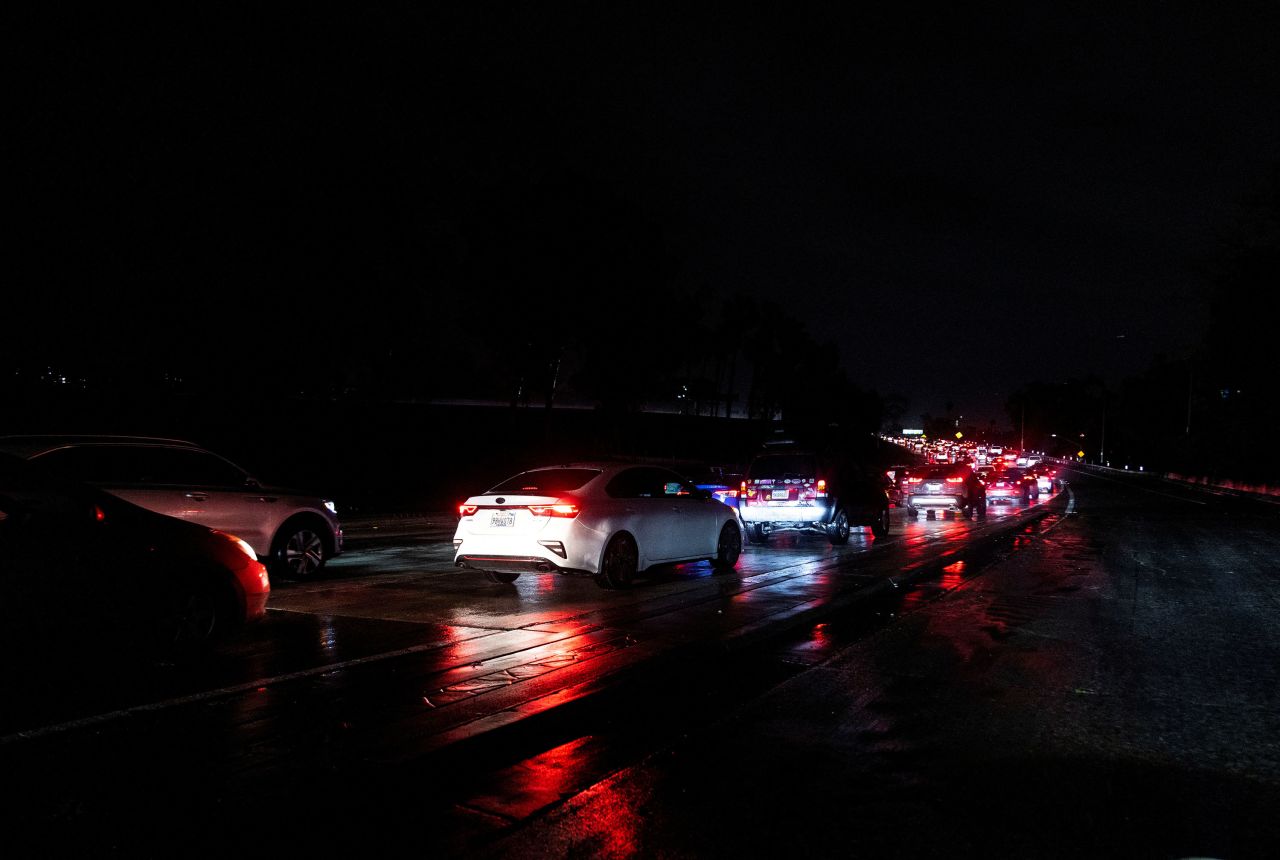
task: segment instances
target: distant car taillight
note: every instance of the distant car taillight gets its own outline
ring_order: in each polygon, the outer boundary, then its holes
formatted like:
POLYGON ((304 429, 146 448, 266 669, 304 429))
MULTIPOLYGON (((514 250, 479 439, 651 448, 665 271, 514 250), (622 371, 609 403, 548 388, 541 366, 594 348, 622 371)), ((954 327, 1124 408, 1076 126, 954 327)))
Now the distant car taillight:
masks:
POLYGON ((560 500, 550 505, 530 505, 529 510, 536 516, 545 516, 567 518, 573 518, 579 515, 580 509, 576 503, 560 500))
POLYGON ((946 479, 947 483, 956 484, 962 483, 964 479, 963 477, 948 477, 946 479))

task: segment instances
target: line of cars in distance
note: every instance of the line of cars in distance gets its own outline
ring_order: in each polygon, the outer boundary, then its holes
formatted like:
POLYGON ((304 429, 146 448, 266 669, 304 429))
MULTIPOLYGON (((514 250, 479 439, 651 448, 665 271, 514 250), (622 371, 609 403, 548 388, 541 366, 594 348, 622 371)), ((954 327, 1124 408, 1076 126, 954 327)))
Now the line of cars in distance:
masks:
POLYGON ((592 577, 603 588, 624 588, 651 566, 708 560, 716 571, 732 570, 745 542, 762 545, 781 532, 824 534, 833 546, 847 544, 854 528, 868 528, 875 539, 889 535, 891 506, 902 505, 910 518, 941 511, 983 518, 989 505, 1004 501, 1024 504, 1058 488, 1056 475, 1049 466, 1028 470, 1006 465, 1002 456, 995 465, 976 466, 971 462, 940 462, 881 471, 835 447, 803 446, 789 440, 765 445, 740 475, 729 467, 711 467, 695 480, 653 464, 573 463, 524 471, 461 503, 454 539, 455 565, 480 571, 492 582, 510 584, 522 574, 551 572, 592 577))
MULTIPOLYGON (((790 531, 824 535, 833 546, 846 544, 855 528, 867 528, 875 539, 889 535, 891 506, 902 505, 910 516, 941 510, 979 517, 996 501, 1027 502, 1058 487, 1049 466, 1028 471, 997 464, 939 462, 880 471, 835 448, 809 447, 786 441, 765 446, 741 474, 729 467, 712 467, 696 478, 654 463, 607 461, 558 465, 526 470, 462 502, 453 542, 455 566, 482 571, 491 582, 509 585, 525 572, 592 576, 604 588, 624 588, 654 565, 707 561, 717 573, 734 569, 745 543, 767 544, 773 535, 790 531)), ((137 558, 143 543, 150 563, 136 568, 154 579, 162 567, 175 585, 159 603, 146 606, 145 630, 163 628, 172 648, 211 642, 227 631, 263 617, 272 575, 305 580, 343 549, 343 533, 332 500, 267 486, 228 460, 185 440, 120 436, 0 437, 5 466, 0 484, 0 555, 12 570, 34 571, 33 534, 48 542, 59 527, 67 536, 67 544, 116 553, 95 563, 111 572, 102 581, 131 577, 121 559, 137 558), (85 510, 112 526, 86 526, 85 510)), ((83 576, 93 552, 85 549, 78 567, 68 562, 50 582, 83 576)))
POLYGON ((745 542, 765 545, 773 534, 788 531, 822 534, 835 546, 847 543, 854 528, 868 527, 876 538, 889 532, 889 483, 883 474, 837 452, 787 442, 761 450, 741 475, 727 467, 712 467, 694 479, 655 464, 604 462, 573 463, 524 471, 461 503, 454 542, 456 566, 480 570, 494 583, 511 583, 523 573, 553 572, 591 577, 604 588, 625 588, 642 572, 656 565, 708 561, 717 572, 734 569, 745 542))
POLYGON ((914 518, 923 513, 931 517, 939 513, 975 518, 985 517, 988 507, 997 504, 1028 504, 1062 488, 1057 466, 1037 456, 1012 456, 998 456, 994 462, 979 463, 972 459, 953 462, 932 462, 916 466, 899 466, 889 471, 894 483, 893 495, 897 504, 904 508, 908 516, 914 518), (1030 466, 1009 465, 1020 460, 1034 464, 1030 466))

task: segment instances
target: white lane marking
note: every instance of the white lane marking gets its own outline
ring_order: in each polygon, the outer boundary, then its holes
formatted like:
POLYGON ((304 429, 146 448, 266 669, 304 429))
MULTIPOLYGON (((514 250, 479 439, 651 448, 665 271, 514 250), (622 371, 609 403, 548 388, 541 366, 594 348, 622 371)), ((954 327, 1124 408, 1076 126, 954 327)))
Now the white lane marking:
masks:
MULTIPOLYGON (((47 726, 22 731, 0 737, 0 746, 37 739, 65 732, 101 724, 135 715, 153 712, 252 691, 281 683, 343 671, 347 668, 442 648, 440 643, 420 645, 271 677, 176 698, 136 706, 47 726)), ((532 648, 554 644, 591 631, 581 630, 558 639, 550 640, 514 650, 513 654, 532 648)))

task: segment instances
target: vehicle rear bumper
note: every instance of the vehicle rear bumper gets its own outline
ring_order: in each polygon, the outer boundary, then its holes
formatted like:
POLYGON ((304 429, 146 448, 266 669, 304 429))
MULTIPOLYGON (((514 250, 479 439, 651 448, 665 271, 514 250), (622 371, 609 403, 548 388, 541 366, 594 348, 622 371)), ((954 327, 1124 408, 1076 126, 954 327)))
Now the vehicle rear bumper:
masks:
POLYGON ((474 555, 458 555, 455 559, 455 566, 481 570, 487 570, 518 573, 545 573, 552 572, 570 575, 591 575, 591 572, 562 566, 545 557, 533 556, 509 556, 489 554, 476 554, 474 555))
POLYGON ((826 525, 830 520, 832 509, 826 505, 810 505, 756 504, 744 503, 739 505, 738 511, 743 522, 748 525, 769 524, 776 528, 797 528, 826 525))
POLYGON ((925 509, 934 508, 961 509, 965 503, 964 497, 945 495, 912 495, 907 502, 908 507, 925 509))

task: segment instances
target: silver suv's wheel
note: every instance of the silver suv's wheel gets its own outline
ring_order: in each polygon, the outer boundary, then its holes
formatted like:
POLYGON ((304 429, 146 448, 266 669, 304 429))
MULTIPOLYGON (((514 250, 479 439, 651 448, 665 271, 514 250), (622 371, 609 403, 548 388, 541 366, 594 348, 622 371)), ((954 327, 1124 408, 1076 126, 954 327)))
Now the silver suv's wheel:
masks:
POLYGON ((291 579, 305 579, 316 575, 325 562, 324 541, 319 532, 305 524, 296 524, 285 528, 277 538, 272 555, 272 574, 291 579))
POLYGON ((843 509, 839 509, 836 513, 831 523, 828 527, 828 534, 829 540, 832 545, 842 545, 847 544, 850 535, 851 529, 847 514, 843 509))

